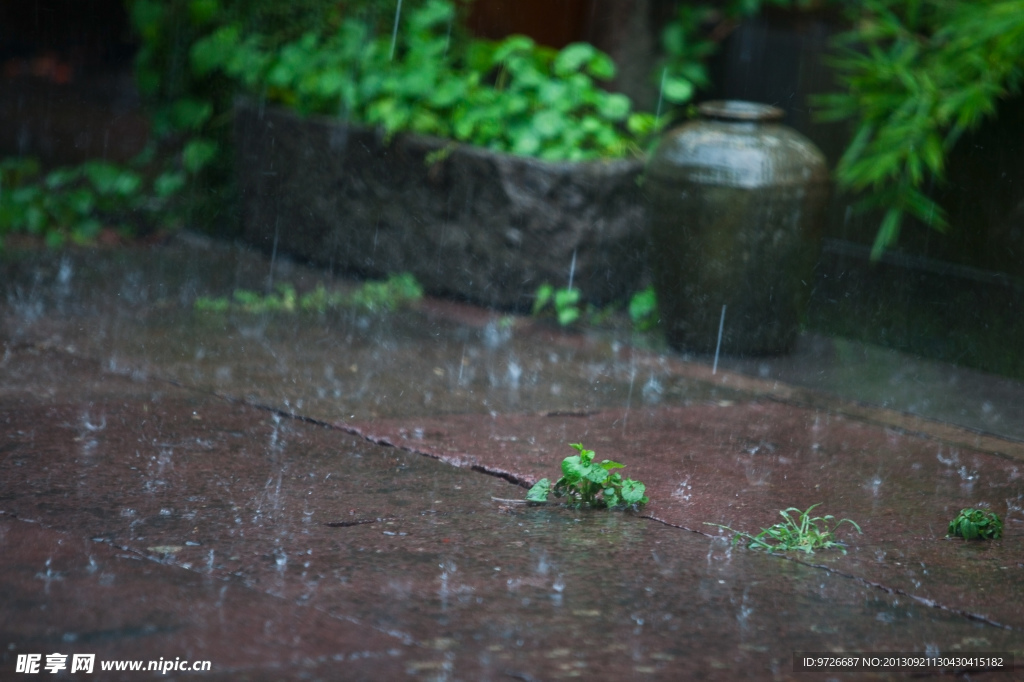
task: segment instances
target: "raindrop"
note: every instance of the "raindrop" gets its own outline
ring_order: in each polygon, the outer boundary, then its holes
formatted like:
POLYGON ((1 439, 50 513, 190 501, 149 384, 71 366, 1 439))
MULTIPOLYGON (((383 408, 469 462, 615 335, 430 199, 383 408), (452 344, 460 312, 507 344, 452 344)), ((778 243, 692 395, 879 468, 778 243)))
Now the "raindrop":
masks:
POLYGON ((402 0, 398 0, 396 8, 395 18, 391 45, 389 57, 389 60, 393 61, 397 39, 397 33, 399 25, 402 5, 402 0))
POLYGON ((721 314, 717 341, 712 374, 716 374, 724 326, 724 322, 727 306, 723 304, 721 314))
POLYGON ((663 101, 663 93, 667 76, 668 67, 664 67, 660 82, 659 95, 658 101, 656 109, 656 119, 660 119, 661 112, 663 101))

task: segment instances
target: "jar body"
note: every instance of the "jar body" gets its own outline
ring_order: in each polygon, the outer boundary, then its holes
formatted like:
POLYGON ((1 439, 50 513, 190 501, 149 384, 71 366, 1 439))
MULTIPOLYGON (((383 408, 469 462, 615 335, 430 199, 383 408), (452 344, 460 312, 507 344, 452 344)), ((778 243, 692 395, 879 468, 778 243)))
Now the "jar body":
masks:
POLYGON ((771 355, 789 352, 795 342, 802 314, 808 300, 829 192, 827 165, 822 153, 804 136, 769 120, 782 114, 772 107, 740 102, 724 102, 701 106, 702 114, 710 110, 722 115, 686 124, 667 133, 649 163, 645 184, 651 205, 651 261, 662 320, 670 345, 681 350, 703 353, 716 352, 723 306, 727 308, 721 328, 721 352, 738 355, 771 355), (755 117, 729 118, 730 106, 755 117))

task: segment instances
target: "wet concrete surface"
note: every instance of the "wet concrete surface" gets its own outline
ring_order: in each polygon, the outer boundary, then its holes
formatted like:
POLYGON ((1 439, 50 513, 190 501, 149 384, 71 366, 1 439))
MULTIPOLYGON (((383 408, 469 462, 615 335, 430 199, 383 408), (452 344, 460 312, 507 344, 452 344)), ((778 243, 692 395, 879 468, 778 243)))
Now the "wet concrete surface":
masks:
MULTIPOLYGON (((904 414, 814 396, 780 384, 628 348, 628 336, 579 337, 463 306, 427 301, 414 311, 376 316, 345 311, 316 315, 212 316, 191 311, 194 296, 264 286, 269 275, 309 288, 321 280, 342 287, 322 273, 193 240, 157 250, 35 255, 5 264, 0 378, 0 579, 4 670, 12 670, 17 653, 93 652, 100 658, 164 659, 210 652, 213 679, 723 679, 819 679, 793 670, 793 651, 1008 651, 1024 657, 1021 468, 1016 441, 989 433, 972 449, 975 433, 925 419, 908 431, 904 414), (647 483, 652 503, 639 513, 610 513, 510 504, 539 476, 555 477, 572 441, 627 464, 626 473, 647 483), (850 551, 782 558, 734 547, 705 521, 751 531, 777 520, 778 509, 819 503, 821 513, 855 519, 865 534, 839 531, 850 551), (1007 522, 1004 540, 981 544, 943 539, 946 523, 960 507, 989 503, 1007 522)), ((844 673, 834 679, 898 678, 906 673, 844 673)), ((987 672, 970 678, 1013 679, 1011 672, 987 672)))
POLYGON ((712 535, 719 532, 707 522, 753 533, 780 520, 779 510, 822 503, 815 513, 856 520, 864 532, 858 536, 846 525, 840 535, 850 546, 849 553, 823 552, 801 560, 934 604, 1024 630, 1024 568, 1019 551, 1024 534, 1021 462, 989 454, 958 449, 938 441, 888 431, 836 415, 768 401, 725 402, 648 410, 605 410, 583 416, 507 415, 484 419, 463 415, 430 419, 381 421, 343 425, 372 439, 430 455, 455 464, 509 474, 530 484, 543 476, 557 479, 559 458, 573 453, 565 444, 582 441, 600 456, 627 464, 625 474, 647 483, 650 502, 642 514, 672 525, 712 535), (983 545, 944 538, 948 523, 961 508, 989 504, 1005 521, 1004 541, 983 545))

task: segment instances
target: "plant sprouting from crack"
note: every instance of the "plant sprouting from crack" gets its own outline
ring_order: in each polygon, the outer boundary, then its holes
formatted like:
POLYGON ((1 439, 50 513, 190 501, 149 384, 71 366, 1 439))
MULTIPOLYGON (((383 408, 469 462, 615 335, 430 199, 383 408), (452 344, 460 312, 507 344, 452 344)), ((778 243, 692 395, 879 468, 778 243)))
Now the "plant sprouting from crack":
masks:
POLYGON ((999 539, 1002 535, 1003 523, 994 512, 972 508, 964 508, 958 514, 950 523, 948 529, 948 536, 961 537, 966 540, 979 539, 999 539))
POLYGON ((759 534, 753 535, 719 524, 705 523, 734 533, 733 545, 746 540, 747 548, 765 550, 770 552, 796 550, 811 554, 816 550, 838 548, 845 554, 845 545, 836 539, 835 532, 842 524, 847 523, 853 526, 858 533, 862 532, 858 524, 850 519, 844 518, 835 523, 835 517, 831 515, 811 518, 810 514, 820 503, 808 507, 804 512, 793 506, 779 512, 785 521, 763 529, 759 534), (793 513, 798 515, 795 519, 793 513))
POLYGON ((265 295, 244 289, 235 290, 232 297, 199 297, 194 305, 197 311, 214 312, 237 311, 247 313, 292 312, 300 311, 304 312, 323 313, 330 309, 343 308, 357 308, 373 313, 391 311, 422 298, 423 290, 412 274, 404 273, 391 276, 387 280, 366 282, 352 293, 329 291, 322 285, 300 296, 291 284, 278 284, 275 292, 265 295))
MULTIPOLYGON (((591 304, 581 305, 581 292, 574 288, 556 288, 545 282, 536 290, 532 312, 535 317, 541 317, 553 311, 560 326, 567 327, 583 321, 592 324, 601 324, 619 309, 615 304, 600 308, 591 304)), ((653 286, 648 287, 635 293, 628 301, 627 312, 635 330, 643 332, 651 331, 656 328, 659 320, 656 296, 653 286)))
POLYGON ((562 476, 552 487, 549 479, 543 478, 530 489, 526 499, 532 502, 546 502, 549 494, 553 492, 555 497, 569 497, 569 505, 577 508, 581 506, 614 508, 631 506, 635 507, 648 503, 649 499, 645 494, 645 484, 631 479, 623 479, 619 473, 612 473, 613 469, 624 468, 623 464, 609 460, 594 462, 595 451, 587 450, 580 442, 569 444, 579 453, 565 458, 562 463, 562 476))

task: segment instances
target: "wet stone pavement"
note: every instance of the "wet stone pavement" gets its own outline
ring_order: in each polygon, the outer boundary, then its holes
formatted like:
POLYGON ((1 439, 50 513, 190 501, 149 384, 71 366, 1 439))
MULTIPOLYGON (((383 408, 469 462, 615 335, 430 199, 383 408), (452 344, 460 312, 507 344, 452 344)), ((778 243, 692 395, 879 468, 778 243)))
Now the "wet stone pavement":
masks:
MULTIPOLYGON (((431 300, 400 313, 200 313, 191 308, 195 298, 286 281, 300 289, 355 286, 323 272, 185 236, 160 248, 4 256, 0 323, 0 679, 34 679, 13 673, 18 654, 93 653, 100 660, 210 660, 210 673, 85 673, 77 679, 373 680, 736 679, 898 679, 910 673, 794 673, 793 652, 1013 653, 1024 661, 1024 447, 1009 435, 980 431, 871 403, 861 385, 844 400, 842 386, 802 388, 759 372, 722 371, 675 355, 638 350, 624 331, 583 336, 457 304, 431 300), (513 504, 538 477, 557 477, 560 461, 576 441, 626 465, 626 474, 647 483, 651 503, 636 514, 513 504), (779 557, 732 546, 714 523, 752 532, 779 519, 778 510, 820 503, 819 512, 857 520, 864 534, 839 530, 849 550, 779 557), (945 538, 946 523, 961 507, 990 504, 1005 520, 1005 538, 994 543, 966 543, 945 538)), ((963 679, 1010 680, 1015 673, 993 671, 967 674, 963 679)))

